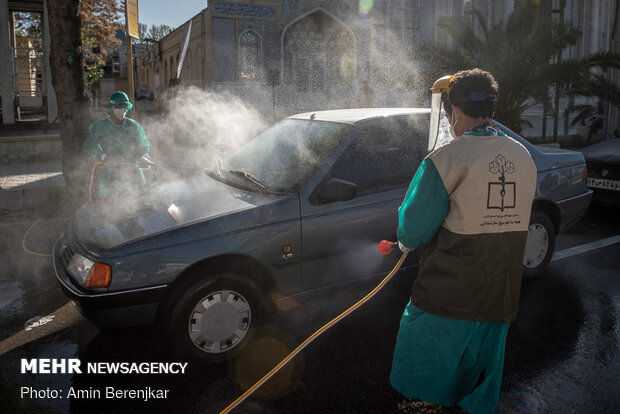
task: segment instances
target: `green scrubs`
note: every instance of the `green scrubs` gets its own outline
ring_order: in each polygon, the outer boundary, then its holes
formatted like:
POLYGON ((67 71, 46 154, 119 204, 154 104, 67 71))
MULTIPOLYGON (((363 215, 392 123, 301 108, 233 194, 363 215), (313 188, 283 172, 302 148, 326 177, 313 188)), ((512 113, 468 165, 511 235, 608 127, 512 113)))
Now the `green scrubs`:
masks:
MULTIPOLYGON (((510 324, 484 321, 466 321, 439 316, 420 310, 410 301, 402 317, 394 353, 390 380, 393 387, 408 398, 418 398, 437 405, 450 406, 457 404, 470 413, 493 413, 497 404, 502 378, 506 335, 510 324)), ((406 247, 413 248, 431 241, 441 226, 449 211, 450 201, 442 180, 432 160, 427 158, 423 162, 414 177, 399 211, 398 239, 406 247)))
POLYGON ((509 327, 509 323, 458 320, 434 315, 421 310, 409 302, 402 317, 397 342, 394 353, 390 380, 393 387, 406 397, 417 398, 442 406, 452 406, 457 404, 467 412, 474 414, 490 414, 494 412, 498 402, 503 373, 506 337, 509 327))
POLYGON ((101 175, 98 196, 102 198, 117 190, 136 191, 145 187, 146 183, 143 172, 138 165, 138 161, 143 157, 148 158, 150 144, 143 129, 138 122, 127 117, 122 124, 116 124, 107 117, 93 122, 89 128, 89 134, 83 145, 83 152, 95 162, 101 161, 104 153, 108 157, 114 157, 118 163, 113 165, 103 163, 101 175))

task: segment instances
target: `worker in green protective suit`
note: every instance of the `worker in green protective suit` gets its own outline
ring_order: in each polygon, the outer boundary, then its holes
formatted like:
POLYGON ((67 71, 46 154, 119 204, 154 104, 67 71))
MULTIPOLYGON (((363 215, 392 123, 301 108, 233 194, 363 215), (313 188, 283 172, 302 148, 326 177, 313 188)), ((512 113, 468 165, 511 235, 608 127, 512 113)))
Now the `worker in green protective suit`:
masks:
POLYGON ((149 157, 150 144, 143 129, 137 121, 126 117, 126 114, 133 106, 124 92, 117 91, 112 94, 108 105, 110 109, 108 116, 95 121, 90 125, 88 136, 83 145, 83 152, 95 162, 103 162, 102 170, 100 175, 99 190, 91 196, 102 198, 115 193, 139 191, 146 186, 145 178, 142 170, 148 168, 154 164, 149 157))
POLYGON ((432 87, 430 143, 436 143, 442 106, 447 117, 453 139, 427 156, 416 173, 399 210, 398 239, 402 250, 425 245, 409 302, 402 316, 394 354, 390 382, 406 399, 401 405, 402 411, 428 414, 461 411, 473 414, 493 414, 499 401, 503 373, 506 339, 510 323, 517 317, 523 268, 523 258, 537 180, 537 170, 529 152, 522 144, 501 132, 492 122, 498 95, 498 84, 490 73, 480 69, 471 69, 440 78, 432 87))

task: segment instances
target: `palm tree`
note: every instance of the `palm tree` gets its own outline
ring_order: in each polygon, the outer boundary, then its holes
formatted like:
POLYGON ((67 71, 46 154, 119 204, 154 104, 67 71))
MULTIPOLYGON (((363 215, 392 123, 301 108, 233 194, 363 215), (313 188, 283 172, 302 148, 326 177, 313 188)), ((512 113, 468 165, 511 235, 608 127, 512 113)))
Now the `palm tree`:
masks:
POLYGON ((577 29, 569 25, 559 25, 548 16, 541 15, 538 5, 531 1, 524 1, 519 4, 510 15, 505 24, 497 24, 489 25, 481 11, 475 7, 471 11, 471 21, 462 16, 449 16, 441 19, 438 25, 447 31, 462 49, 463 56, 470 67, 480 67, 492 73, 500 85, 500 94, 497 105, 496 117, 513 129, 520 131, 523 124, 528 123, 521 118, 525 110, 536 104, 550 105, 549 88, 554 82, 552 75, 555 71, 549 71, 550 62, 567 47, 576 43, 580 35, 577 29), (476 35, 473 27, 477 18, 482 36, 476 35))
POLYGON ((578 113, 570 125, 587 125, 589 128, 588 141, 596 131, 604 129, 604 116, 610 105, 620 108, 620 85, 610 81, 607 75, 610 69, 620 69, 620 55, 606 52, 599 52, 580 60, 581 70, 573 80, 564 85, 566 95, 572 97, 582 97, 591 98, 586 102, 571 105, 566 109, 567 113, 574 112, 578 113))
MULTIPOLYGON (((570 59, 562 61, 558 58, 566 48, 577 43, 582 33, 572 25, 557 22, 548 14, 542 13, 539 5, 533 0, 521 1, 504 23, 489 25, 481 11, 473 7, 470 19, 462 16, 449 16, 441 19, 438 25, 447 31, 461 48, 463 56, 457 59, 464 59, 468 67, 480 67, 491 72, 499 83, 500 91, 496 113, 496 117, 513 129, 519 132, 524 124, 529 124, 522 117, 523 111, 537 104, 542 104, 546 111, 552 108, 553 104, 549 93, 552 89, 561 96, 599 96, 597 86, 601 85, 600 71, 618 67, 620 60, 619 55, 608 53, 597 53, 582 59, 570 59), (477 36, 473 28, 474 24, 480 24, 481 36, 477 36)), ((584 109, 576 106, 573 110, 584 109)))

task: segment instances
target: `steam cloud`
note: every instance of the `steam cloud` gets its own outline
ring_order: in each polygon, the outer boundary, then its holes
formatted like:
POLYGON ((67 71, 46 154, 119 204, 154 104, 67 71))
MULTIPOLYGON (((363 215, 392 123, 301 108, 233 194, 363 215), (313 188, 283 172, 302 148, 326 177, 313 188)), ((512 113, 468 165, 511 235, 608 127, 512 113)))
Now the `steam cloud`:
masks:
POLYGON ((238 98, 231 95, 204 91, 193 86, 170 93, 163 113, 145 119, 142 124, 152 145, 151 156, 158 165, 156 175, 159 181, 170 181, 176 178, 191 175, 195 175, 205 168, 210 168, 221 158, 250 140, 269 126, 257 111, 246 105, 238 98))

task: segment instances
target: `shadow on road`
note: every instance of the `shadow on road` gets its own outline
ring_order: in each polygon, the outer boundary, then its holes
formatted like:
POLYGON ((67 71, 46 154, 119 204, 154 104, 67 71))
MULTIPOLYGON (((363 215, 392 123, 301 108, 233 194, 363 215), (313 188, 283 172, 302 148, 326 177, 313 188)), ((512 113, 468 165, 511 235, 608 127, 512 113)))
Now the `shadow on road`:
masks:
POLYGON ((513 376, 522 381, 535 376, 572 356, 584 321, 584 308, 579 296, 577 289, 571 282, 561 275, 549 270, 539 278, 524 280, 523 284, 518 318, 511 325, 507 340, 505 366, 505 372, 507 379, 513 376))

